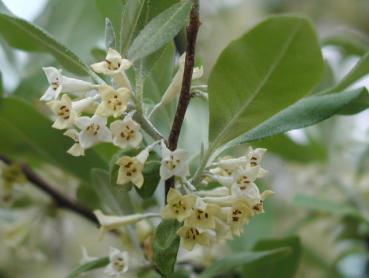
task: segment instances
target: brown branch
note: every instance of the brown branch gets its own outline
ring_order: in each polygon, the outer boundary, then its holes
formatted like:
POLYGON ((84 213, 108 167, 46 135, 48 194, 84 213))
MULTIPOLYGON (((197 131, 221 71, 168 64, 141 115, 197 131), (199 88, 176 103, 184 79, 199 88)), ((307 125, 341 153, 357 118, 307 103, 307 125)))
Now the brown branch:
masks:
MULTIPOLYGON (((187 27, 187 42, 185 64, 184 72, 181 90, 175 116, 170 133, 168 140, 168 148, 173 151, 177 148, 178 141, 183 122, 191 97, 191 92, 190 94, 193 70, 195 63, 195 49, 197 36, 200 24, 199 15, 199 0, 194 0, 190 16, 190 21, 187 27)), ((165 195, 166 197, 170 188, 174 186, 174 178, 172 177, 165 182, 165 195)))
MULTIPOLYGON (((51 197, 56 204, 59 208, 63 208, 74 212, 84 217, 94 223, 98 224, 97 219, 91 210, 79 204, 74 200, 64 195, 56 190, 51 186, 43 179, 32 170, 28 165, 24 163, 19 163, 23 173, 29 182, 51 197)), ((8 158, 4 156, 0 155, 0 160, 4 162, 9 165, 13 162, 8 158)))

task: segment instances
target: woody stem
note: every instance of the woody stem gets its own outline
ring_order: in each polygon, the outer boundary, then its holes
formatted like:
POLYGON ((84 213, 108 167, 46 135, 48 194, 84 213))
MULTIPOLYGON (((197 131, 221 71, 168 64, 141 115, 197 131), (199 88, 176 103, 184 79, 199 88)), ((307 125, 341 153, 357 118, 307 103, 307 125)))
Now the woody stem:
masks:
MULTIPOLYGON (((195 49, 197 36, 200 24, 199 15, 199 0, 193 0, 193 4, 190 15, 190 21, 187 27, 187 41, 185 63, 182 85, 178 103, 174 120, 173 121, 170 133, 167 144, 169 149, 173 151, 177 148, 180 133, 184 119, 191 97, 191 84, 193 71, 195 63, 195 49)), ((174 186, 174 177, 173 177, 165 181, 165 195, 166 197, 170 188, 174 186)))

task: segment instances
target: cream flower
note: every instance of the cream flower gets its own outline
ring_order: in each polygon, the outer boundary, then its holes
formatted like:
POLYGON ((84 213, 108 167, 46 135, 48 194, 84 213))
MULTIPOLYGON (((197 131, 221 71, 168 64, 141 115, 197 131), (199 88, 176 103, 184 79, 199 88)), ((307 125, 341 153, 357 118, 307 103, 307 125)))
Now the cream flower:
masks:
POLYGON ((189 167, 186 161, 187 157, 186 151, 182 150, 183 149, 178 149, 174 151, 170 151, 166 146, 163 140, 161 143, 162 154, 162 158, 160 170, 160 175, 163 180, 166 180, 173 176, 184 177, 188 175, 189 173, 189 167))
POLYGON ((102 99, 102 101, 97 108, 96 113, 101 116, 107 117, 112 116, 116 118, 122 115, 125 111, 127 107, 128 102, 130 95, 130 91, 126 88, 123 87, 116 90, 111 87, 112 86, 104 85, 99 87, 99 91, 102 99))
POLYGON ((53 67, 44 67, 43 69, 46 75, 48 81, 50 85, 44 94, 39 100, 45 101, 49 101, 57 98, 61 92, 70 93, 81 93, 89 91, 97 87, 96 85, 79 79, 71 78, 63 76, 60 69, 59 70, 53 67))
POLYGON ((260 195, 260 200, 252 205, 252 208, 255 214, 263 213, 264 211, 263 204, 265 199, 273 194, 274 194, 274 192, 270 190, 265 190, 267 191, 263 191, 260 195))
MULTIPOLYGON (((179 62, 179 66, 178 70, 162 97, 160 101, 152 110, 149 116, 150 117, 156 111, 161 107, 167 104, 173 100, 179 93, 180 92, 182 83, 185 64, 185 58, 186 54, 185 53, 180 57, 179 62)), ((203 67, 195 67, 193 70, 192 80, 198 79, 202 77, 203 75, 203 67)))
POLYGON ((211 175, 211 179, 217 182, 223 186, 230 188, 234 182, 234 177, 232 176, 216 175, 211 175))
POLYGON ((246 168, 238 169, 234 174, 234 184, 236 184, 239 188, 241 191, 245 190, 252 184, 253 184, 256 179, 259 172, 259 167, 248 167, 250 168, 246 168))
POLYGON ((140 125, 132 119, 133 113, 129 113, 129 114, 125 116, 124 120, 118 120, 113 122, 110 126, 112 132, 113 138, 113 144, 122 148, 126 148, 128 146, 135 148, 139 146, 143 138, 142 134, 140 132, 140 125))
POLYGON ((230 226, 231 231, 233 235, 239 236, 243 231, 244 225, 248 223, 250 219, 253 215, 253 210, 248 202, 244 199, 240 198, 240 199, 235 200, 231 208, 226 208, 227 214, 227 221, 230 226))
POLYGON ((81 156, 85 155, 85 151, 84 150, 81 146, 79 142, 79 132, 75 129, 68 129, 64 134, 64 135, 69 137, 75 142, 67 151, 70 155, 77 156, 81 156))
POLYGON ((210 244, 211 239, 207 232, 200 232, 196 227, 182 226, 177 232, 177 233, 182 239, 183 247, 189 251, 193 249, 196 244, 204 245, 206 246, 210 244))
POLYGON ((110 130, 106 126, 107 119, 99 116, 100 115, 95 115, 90 118, 85 116, 81 117, 76 120, 76 125, 81 131, 79 134, 79 143, 83 149, 87 149, 96 144, 102 142, 111 142, 112 141, 110 130))
POLYGON ((216 220, 216 225, 214 231, 215 231, 217 240, 221 240, 225 239, 229 240, 233 238, 233 234, 230 226, 225 219, 225 221, 224 221, 218 218, 216 220))
POLYGON ((226 157, 221 158, 218 163, 219 167, 221 167, 228 175, 232 175, 235 170, 241 167, 245 167, 246 166, 248 162, 248 158, 246 156, 242 156, 237 158, 233 158, 229 156, 224 156, 226 157))
POLYGON ((209 190, 201 190, 196 192, 196 194, 200 196, 213 197, 220 197, 224 196, 229 195, 230 191, 228 187, 224 186, 220 187, 217 187, 213 189, 209 190))
POLYGON ((64 94, 60 100, 53 100, 47 103, 47 104, 56 116, 57 116, 55 121, 52 126, 53 128, 60 129, 64 129, 69 128, 73 126, 77 117, 78 117, 81 112, 87 109, 91 106, 93 106, 94 100, 93 98, 87 98, 72 102, 70 98, 67 94, 64 94))
POLYGON ((220 212, 220 207, 216 205, 212 204, 203 204, 194 209, 191 215, 186 219, 185 224, 186 226, 190 226, 199 228, 208 229, 214 229, 216 225, 216 218, 219 216, 220 212))
POLYGON ((109 259, 109 263, 105 269, 104 268, 104 273, 112 277, 120 277, 120 275, 128 271, 128 265, 129 261, 128 257, 128 252, 124 251, 123 252, 116 248, 111 247, 110 250, 109 259))
MULTIPOLYGON (((247 165, 248 161, 247 157, 243 156, 244 157, 234 158, 230 157, 232 156, 225 156, 220 158, 218 162, 217 162, 212 165, 217 166, 217 167, 210 169, 209 172, 217 177, 229 177, 233 175, 234 171, 240 167, 243 167, 247 165)), ((224 183, 218 180, 218 182, 219 182, 224 185, 224 183)), ((224 179, 225 182, 228 179, 224 179)))
POLYGON ((144 214, 134 214, 122 216, 114 216, 106 215, 99 210, 95 210, 94 213, 100 225, 100 229, 103 235, 106 231, 108 231, 119 228, 122 226, 136 223, 144 219, 155 217, 159 217, 159 214, 150 213, 144 214))
POLYGON ((118 173, 117 184, 123 185, 129 183, 127 182, 132 182, 136 187, 141 188, 144 182, 144 178, 142 172, 144 167, 144 163, 145 163, 148 157, 151 146, 150 146, 141 151, 136 157, 124 156, 122 157, 115 163, 120 166, 118 173))
POLYGON ((61 98, 60 100, 54 100, 47 103, 48 105, 57 117, 56 118, 55 122, 53 123, 52 127, 56 129, 64 129, 72 127, 77 117, 77 113, 73 110, 72 106, 72 102, 68 95, 64 94, 61 98))
POLYGON ((258 203, 261 198, 260 192, 259 189, 255 183, 251 183, 246 186, 246 187, 242 189, 237 185, 233 185, 231 191, 232 189, 232 195, 237 198, 242 198, 246 199, 250 204, 258 203))
POLYGON ((197 197, 193 195, 182 195, 178 190, 171 188, 168 193, 167 198, 167 204, 164 208, 162 212, 162 217, 165 219, 176 219, 181 222, 183 221, 190 216, 196 203, 196 201, 197 197))
POLYGON ((129 60, 125 59, 123 59, 119 52, 111 48, 109 48, 107 52, 107 55, 104 61, 96 63, 91 65, 92 69, 97 73, 99 73, 107 75, 113 75, 121 72, 128 69, 132 66, 132 64, 129 60))
POLYGON ((258 148, 254 149, 251 147, 249 147, 247 154, 248 159, 249 161, 249 165, 252 167, 259 167, 259 172, 257 177, 260 178, 264 176, 267 172, 266 170, 261 167, 261 161, 264 155, 267 150, 264 148, 258 148))

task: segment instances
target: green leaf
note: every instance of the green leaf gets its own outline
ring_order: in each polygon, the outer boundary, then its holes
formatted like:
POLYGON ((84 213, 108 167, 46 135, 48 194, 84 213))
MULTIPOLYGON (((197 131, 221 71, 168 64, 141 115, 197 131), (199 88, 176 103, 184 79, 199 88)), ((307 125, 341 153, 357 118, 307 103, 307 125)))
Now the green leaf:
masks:
MULTIPOLYGON (((118 31, 120 30, 121 20, 124 4, 125 0, 96 0, 96 4, 99 11, 103 18, 109 18, 111 21, 114 28, 114 30, 118 31)), ((87 1, 91 2, 90 0, 87 1)))
POLYGON ((322 92, 322 91, 327 89, 331 87, 335 84, 336 84, 336 80, 334 74, 334 73, 328 61, 325 60, 324 66, 324 70, 320 83, 311 93, 312 94, 317 94, 322 92))
POLYGON ((105 46, 107 50, 110 48, 116 49, 116 36, 114 28, 109 18, 106 18, 105 21, 105 46))
MULTIPOLYGON (((175 48, 173 43, 169 43, 168 45, 146 58, 144 65, 145 70, 144 91, 144 100, 149 103, 153 107, 155 103, 158 103, 172 80, 174 71, 175 53, 175 48)), ((169 130, 172 122, 173 115, 175 111, 175 105, 168 105, 158 111, 151 119, 154 125, 164 134, 169 134, 169 130)))
POLYGON ((154 52, 166 44, 176 36, 179 32, 185 25, 187 21, 187 18, 191 9, 191 4, 186 1, 174 5, 160 14, 147 24, 145 27, 134 40, 128 52, 128 56, 130 60, 135 61, 148 55, 154 52))
POLYGON ((168 86, 172 80, 174 71, 175 59, 175 47, 173 42, 170 42, 159 50, 140 61, 140 66, 136 68, 138 72, 143 78, 144 83, 143 90, 143 94, 146 102, 155 103, 159 102, 161 98, 168 86))
POLYGON ((125 188, 112 185, 111 176, 108 171, 101 169, 91 169, 91 182, 92 186, 96 192, 100 199, 100 201, 103 206, 104 211, 111 213, 115 215, 123 215, 131 212, 131 203, 129 197, 128 192, 125 188))
POLYGON ((96 192, 93 186, 90 185, 90 183, 83 183, 78 186, 76 194, 76 197, 79 203, 87 207, 92 210, 99 209, 103 209, 103 206, 102 206, 100 197, 96 192))
POLYGON ((154 237, 153 243, 154 261, 158 269, 164 276, 168 276, 173 273, 180 241, 180 239, 176 232, 180 228, 182 224, 175 220, 163 220, 159 225, 156 230, 154 237))
POLYGON ((127 56, 129 47, 131 46, 133 39, 137 37, 138 33, 142 30, 146 23, 166 9, 178 1, 179 0, 155 0, 155 5, 152 4, 152 1, 148 0, 126 0, 126 3, 124 7, 121 24, 120 33, 120 52, 124 55, 122 56, 127 56))
POLYGON ((320 150, 309 144, 299 144, 290 139, 287 135, 279 134, 279 135, 267 138, 263 140, 255 142, 253 145, 255 147, 261 147, 265 148, 270 152, 277 155, 286 160, 301 163, 308 163, 314 161, 323 161, 326 159, 326 155, 324 151, 320 150))
POLYGON ((67 277, 68 278, 76 278, 85 273, 92 270, 96 269, 101 268, 109 264, 109 258, 107 257, 103 257, 84 264, 78 267, 70 273, 67 277))
POLYGON ((369 107, 369 96, 366 88, 362 88, 344 92, 338 94, 334 94, 308 97, 303 99, 287 108, 255 128, 227 144, 227 148, 233 146, 244 143, 258 140, 295 129, 306 127, 322 121, 336 114, 352 114, 357 113, 369 107))
MULTIPOLYGON (((81 0, 77 1, 71 0, 54 0, 52 1, 48 1, 46 7, 33 23, 42 28, 57 38, 58 41, 70 49, 84 61, 90 58, 88 49, 89 50, 99 42, 104 34, 104 17, 100 16, 97 5, 92 0, 81 0), (86 30, 93 30, 93 34, 86 36, 86 30)), ((32 57, 26 66, 35 70, 39 70, 40 68, 39 64, 46 65, 53 61, 48 56, 45 60, 38 57, 32 57)))
POLYGON ((145 7, 147 0, 127 0, 123 11, 121 24, 120 29, 120 52, 124 55, 122 56, 127 56, 129 48, 133 40, 138 33, 144 26, 145 11, 146 11, 145 7))
POLYGON ((62 135, 62 131, 53 129, 49 120, 37 111, 30 105, 23 101, 14 97, 0 99, 0 128, 1 132, 0 141, 0 153, 16 158, 19 154, 30 153, 65 170, 86 181, 89 180, 90 170, 95 167, 105 168, 107 164, 92 150, 88 150, 85 157, 73 157, 65 152, 75 143, 69 138, 62 135))
POLYGON ((27 51, 43 52, 47 52, 51 54, 69 71, 80 75, 88 75, 95 76, 95 74, 91 71, 89 67, 82 62, 77 55, 60 43, 43 29, 12 14, 0 0, 0 34, 6 39, 9 44, 15 48, 27 51))
POLYGON ((92 56, 94 60, 99 61, 101 61, 105 59, 106 55, 106 50, 103 49, 98 47, 95 47, 91 49, 91 56, 92 56))
POLYGON ((318 84, 323 71, 324 64, 315 32, 309 21, 302 17, 285 15, 283 16, 275 16, 265 20, 239 39, 231 43, 221 54, 209 78, 209 104, 210 114, 209 139, 216 147, 242 134, 268 119, 275 114, 304 96, 318 84))
POLYGON ((359 211, 350 205, 342 204, 342 202, 337 202, 318 197, 311 196, 299 194, 295 196, 293 201, 294 205, 305 208, 322 212, 326 212, 334 214, 343 215, 349 215, 357 217, 362 217, 359 211))
MULTIPOLYGON (((287 255, 291 253, 291 250, 288 248, 279 248, 279 249, 257 252, 242 252, 234 254, 229 255, 221 259, 216 261, 209 266, 202 274, 197 277, 202 278, 211 278, 220 276, 227 273, 232 272, 241 267, 246 265, 255 263, 260 262, 258 263, 264 264, 270 261, 279 261, 287 255)), ((253 277, 259 277, 258 275, 253 277)))
POLYGON ((247 265, 243 270, 244 276, 249 277, 271 278, 276 276, 278 273, 278 277, 289 278, 295 277, 298 267, 301 255, 301 245, 300 241, 298 237, 292 237, 284 239, 269 239, 260 241, 254 246, 253 251, 268 251, 277 250, 283 247, 291 251, 278 261, 269 261, 266 263, 257 262, 257 263, 247 265))
POLYGON ((326 94, 331 93, 337 93, 347 88, 365 76, 365 75, 369 74, 369 52, 363 56, 353 68, 339 83, 327 90, 322 93, 326 94))

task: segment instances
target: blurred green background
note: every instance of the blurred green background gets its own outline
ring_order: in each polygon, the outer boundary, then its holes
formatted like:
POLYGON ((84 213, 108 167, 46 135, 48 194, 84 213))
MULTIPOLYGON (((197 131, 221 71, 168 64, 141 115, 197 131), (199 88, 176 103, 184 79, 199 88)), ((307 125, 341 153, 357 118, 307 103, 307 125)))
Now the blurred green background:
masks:
MULTIPOLYGON (((369 277, 369 224, 363 218, 369 217, 369 113, 365 111, 357 115, 347 117, 337 116, 310 128, 290 132, 286 135, 258 142, 257 146, 267 147, 269 151, 264 162, 264 168, 269 169, 269 174, 261 186, 272 189, 276 194, 266 204, 266 213, 255 218, 248 226, 243 236, 229 243, 229 252, 237 252, 251 248, 258 240, 266 238, 283 238, 294 235, 300 235, 301 250, 295 250, 294 256, 301 258, 296 277, 369 277)), ((198 44, 198 58, 204 65, 206 78, 222 49, 230 42, 266 16, 278 13, 301 13, 311 17, 322 40, 323 53, 328 65, 325 80, 328 84, 341 78, 369 48, 369 1, 363 0, 201 0, 201 28, 198 44), (344 43, 339 41, 341 36, 347 38, 344 43)), ((67 212, 59 212, 59 218, 50 217, 56 212, 43 195, 31 189, 21 189, 39 205, 18 210, 13 216, 22 219, 13 227, 5 221, 0 223, 2 234, 0 241, 0 277, 63 277, 77 264, 81 257, 80 246, 85 245, 92 255, 106 254, 110 245, 117 244, 112 237, 98 243, 98 232, 95 227, 79 217, 67 212), (38 210, 48 211, 48 216, 38 210)), ((99 59, 98 48, 104 48, 104 11, 113 0, 98 1, 48 0, 5 0, 4 2, 15 14, 32 21, 43 27, 80 56, 88 64, 99 59)), ((31 54, 13 49, 0 37, 0 65, 6 95, 14 94, 32 103, 43 112, 45 108, 37 101, 47 86, 41 66, 57 64, 51 56, 43 54, 31 54)), ((44 177, 59 185, 59 189, 70 195, 76 195, 77 181, 51 166, 43 166, 41 173, 48 173, 44 177)), ((364 78, 357 86, 365 86, 369 79, 364 78)), ((86 277, 102 277, 100 272, 86 277)), ((270 274, 256 277, 278 277, 270 274)), ((216 256, 224 253, 215 251, 216 256)))

